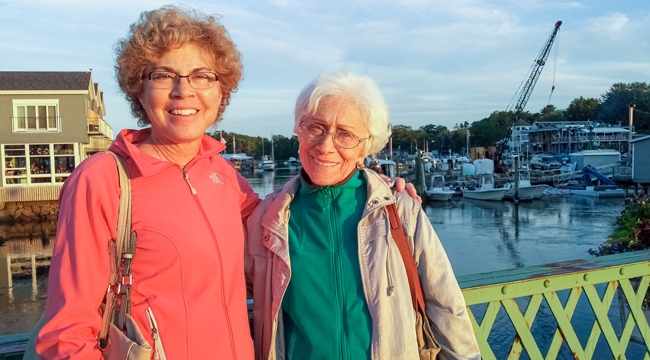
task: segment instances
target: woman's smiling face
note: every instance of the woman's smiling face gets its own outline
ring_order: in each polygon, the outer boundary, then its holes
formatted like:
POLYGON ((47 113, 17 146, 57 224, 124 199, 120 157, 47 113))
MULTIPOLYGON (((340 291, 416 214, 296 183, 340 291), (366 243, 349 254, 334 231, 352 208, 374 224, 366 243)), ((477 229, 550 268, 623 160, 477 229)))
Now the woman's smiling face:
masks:
MULTIPOLYGON (((189 143, 199 141, 205 132, 216 120, 222 96, 221 88, 218 81, 213 87, 201 90, 192 88, 189 83, 188 78, 180 78, 178 83, 171 88, 167 89, 154 88, 149 80, 145 78, 142 94, 138 97, 151 122, 152 133, 160 143, 172 144, 189 143)), ((158 70, 171 72, 185 76, 197 72, 205 71, 214 72, 206 52, 192 44, 187 44, 179 48, 169 50, 150 67, 148 71, 158 70)))
MULTIPOLYGON (((337 184, 346 178, 356 168, 357 162, 362 164, 366 154, 366 141, 364 140, 357 146, 351 149, 346 149, 336 145, 332 135, 328 134, 319 140, 311 141, 301 132, 298 137, 300 146, 299 155, 303 168, 315 185, 324 186, 337 184)), ((361 139, 368 138, 368 129, 361 112, 353 102, 345 98, 331 96, 322 99, 315 114, 306 116, 302 119, 301 128, 305 129, 313 125, 319 125, 326 131, 332 133, 344 131, 355 135, 361 139)))

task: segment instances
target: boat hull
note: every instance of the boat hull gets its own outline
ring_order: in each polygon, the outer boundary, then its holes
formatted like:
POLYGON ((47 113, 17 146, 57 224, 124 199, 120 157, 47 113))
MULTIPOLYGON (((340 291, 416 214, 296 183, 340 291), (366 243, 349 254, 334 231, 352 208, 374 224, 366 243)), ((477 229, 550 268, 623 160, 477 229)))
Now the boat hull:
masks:
MULTIPOLYGON (((548 185, 531 185, 533 186, 519 187, 519 199, 524 200, 528 200, 539 199, 543 195, 544 191, 548 185)), ((514 198, 514 188, 510 188, 507 192, 505 196, 509 198, 514 198)))
POLYGON ((579 189, 572 189, 571 194, 575 195, 602 198, 624 198, 624 189, 620 189, 594 190, 593 187, 589 187, 583 190, 579 189))
POLYGON ((471 199, 493 201, 501 201, 504 197, 506 193, 507 189, 501 189, 479 190, 472 190, 464 189, 462 192, 464 197, 471 199))
POLYGON ((450 201, 454 194, 455 196, 455 191, 451 190, 434 191, 428 190, 426 192, 427 199, 434 201, 450 201))

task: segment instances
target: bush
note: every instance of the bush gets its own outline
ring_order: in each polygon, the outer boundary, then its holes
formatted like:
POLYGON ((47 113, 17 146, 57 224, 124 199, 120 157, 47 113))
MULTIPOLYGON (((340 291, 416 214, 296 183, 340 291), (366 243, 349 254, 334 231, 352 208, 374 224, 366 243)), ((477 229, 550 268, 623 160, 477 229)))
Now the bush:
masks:
POLYGON ((599 246, 597 250, 589 249, 588 253, 594 256, 600 256, 618 253, 648 249, 650 248, 650 197, 643 195, 639 197, 626 200, 626 205, 620 216, 616 219, 616 227, 612 234, 608 237, 607 241, 599 246))

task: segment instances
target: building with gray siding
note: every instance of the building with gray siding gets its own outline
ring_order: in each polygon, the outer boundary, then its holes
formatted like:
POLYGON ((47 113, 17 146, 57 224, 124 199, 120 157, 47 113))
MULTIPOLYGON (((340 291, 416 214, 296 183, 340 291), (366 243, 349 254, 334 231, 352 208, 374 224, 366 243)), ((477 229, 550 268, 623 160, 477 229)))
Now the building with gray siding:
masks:
POLYGON ((645 136, 632 141, 632 181, 636 183, 646 184, 650 184, 650 136, 645 136))
POLYGON ((30 199, 29 193, 44 193, 42 188, 47 187, 45 193, 57 193, 60 186, 81 161, 95 152, 107 149, 113 137, 112 129, 103 119, 106 113, 103 94, 100 90, 98 84, 94 83, 90 72, 0 72, 0 157, 2 155, 0 179, 0 203, 12 201, 47 200, 51 199, 30 199), (11 199, 8 194, 20 195, 21 199, 11 199), (29 189, 30 191, 18 191, 18 189, 29 189))

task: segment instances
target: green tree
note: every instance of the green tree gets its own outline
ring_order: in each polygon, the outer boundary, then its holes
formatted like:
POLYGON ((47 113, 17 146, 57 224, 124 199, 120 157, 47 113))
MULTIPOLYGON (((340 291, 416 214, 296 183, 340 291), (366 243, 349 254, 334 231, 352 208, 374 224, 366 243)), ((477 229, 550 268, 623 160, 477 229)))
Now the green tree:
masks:
POLYGON ((599 112, 600 106, 598 99, 592 98, 585 98, 581 96, 573 100, 569 105, 565 111, 565 117, 567 121, 583 121, 596 120, 599 112))
POLYGON ((601 105, 598 120, 611 124, 620 124, 625 125, 629 124, 629 106, 635 105, 634 112, 634 125, 637 132, 644 133, 650 132, 650 84, 643 82, 635 82, 630 84, 618 83, 614 84, 607 92, 601 96, 601 105))
POLYGON ((273 135, 273 142, 275 159, 282 161, 287 160, 291 157, 298 158, 298 150, 299 146, 297 137, 298 136, 294 135, 290 138, 280 135, 273 135))
POLYGON ((416 149, 421 150, 427 141, 433 140, 423 128, 415 130, 412 127, 404 125, 394 125, 392 129, 393 149, 400 149, 408 151, 410 153, 414 153, 416 149))
POLYGON ((494 111, 490 116, 481 120, 474 122, 470 125, 470 138, 471 146, 492 146, 503 139, 507 135, 509 128, 515 123, 513 111, 494 111))
POLYGON ((558 122, 565 121, 564 112, 565 111, 557 109, 554 105, 549 104, 540 110, 539 114, 539 118, 535 120, 542 122, 558 122))

